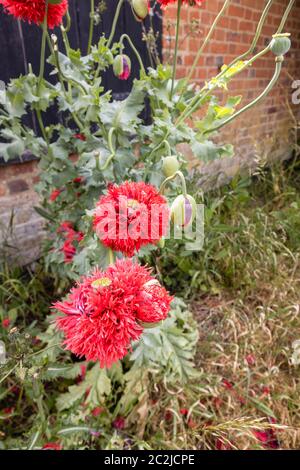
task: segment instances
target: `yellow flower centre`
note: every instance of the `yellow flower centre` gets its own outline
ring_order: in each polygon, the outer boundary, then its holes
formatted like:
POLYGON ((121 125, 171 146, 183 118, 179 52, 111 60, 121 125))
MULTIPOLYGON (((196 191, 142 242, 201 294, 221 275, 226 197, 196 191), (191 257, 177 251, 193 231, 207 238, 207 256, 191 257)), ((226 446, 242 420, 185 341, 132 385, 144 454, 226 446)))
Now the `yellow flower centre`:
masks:
POLYGON ((91 283, 91 286, 94 288, 102 287, 106 287, 110 286, 112 282, 109 278, 105 277, 103 277, 98 279, 97 279, 91 283))
POLYGON ((138 208, 140 204, 137 200, 133 199, 128 199, 127 204, 128 208, 135 209, 137 209, 138 208))

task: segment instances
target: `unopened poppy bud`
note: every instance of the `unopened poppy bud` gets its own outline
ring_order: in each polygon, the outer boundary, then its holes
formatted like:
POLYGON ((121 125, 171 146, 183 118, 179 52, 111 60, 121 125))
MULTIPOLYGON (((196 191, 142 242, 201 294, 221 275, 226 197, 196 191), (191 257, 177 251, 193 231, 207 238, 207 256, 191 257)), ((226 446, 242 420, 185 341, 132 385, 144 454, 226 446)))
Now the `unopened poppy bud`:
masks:
POLYGON ((126 80, 129 78, 131 71, 131 62, 130 58, 126 55, 125 54, 121 54, 117 56, 114 58, 113 69, 115 76, 121 80, 126 80))
POLYGON ((131 4, 132 8, 132 11, 134 16, 137 21, 143 21, 147 16, 149 12, 149 1, 147 0, 132 0, 131 4))
POLYGON ((278 35, 274 35, 270 45, 271 51, 277 56, 282 56, 284 55, 290 50, 291 46, 291 41, 289 35, 290 34, 276 34, 278 35))
POLYGON ((195 199, 189 195, 183 196, 185 195, 179 195, 174 201, 171 207, 170 213, 171 215, 171 219, 174 224, 179 227, 188 227, 193 221, 195 217, 196 213, 196 207, 197 207, 195 199))
POLYGON ((163 157, 163 162, 162 167, 164 174, 166 177, 170 177, 174 175, 179 169, 180 168, 180 164, 176 156, 168 156, 164 158, 163 157))

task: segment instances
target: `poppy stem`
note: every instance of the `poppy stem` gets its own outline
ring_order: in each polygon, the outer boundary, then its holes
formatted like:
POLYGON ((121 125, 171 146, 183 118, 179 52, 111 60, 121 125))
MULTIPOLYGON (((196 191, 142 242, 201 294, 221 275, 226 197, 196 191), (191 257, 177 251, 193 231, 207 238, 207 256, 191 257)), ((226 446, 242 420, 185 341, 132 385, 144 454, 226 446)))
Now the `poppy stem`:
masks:
POLYGON ((38 83, 38 87, 37 92, 38 90, 38 95, 40 94, 41 84, 44 76, 45 66, 45 59, 46 41, 47 35, 48 15, 48 0, 46 0, 45 11, 45 15, 42 27, 43 31, 41 48, 40 63, 40 69, 38 83))
POLYGON ((92 42, 93 38, 94 26, 94 22, 95 6, 95 2, 94 0, 90 0, 91 7, 90 8, 90 20, 89 35, 87 51, 87 54, 90 54, 91 50, 92 42))
POLYGON ((123 6, 124 0, 120 0, 116 10, 112 26, 110 35, 108 39, 107 46, 109 48, 113 40, 115 34, 117 23, 120 15, 122 4, 123 6))
POLYGON ((234 114, 217 126, 211 129, 205 131, 204 134, 215 132, 231 122, 242 114, 250 109, 261 101, 265 97, 270 93, 274 86, 277 82, 280 76, 282 65, 284 58, 283 56, 278 56, 276 59, 276 66, 274 74, 271 80, 268 85, 262 93, 255 99, 247 105, 234 114))
POLYGON ((192 77, 196 67, 198 63, 202 53, 206 46, 209 42, 213 33, 214 32, 219 21, 225 12, 231 0, 226 0, 223 5, 223 6, 214 21, 208 33, 205 38, 205 39, 196 56, 193 64, 190 70, 189 74, 187 78, 187 82, 189 82, 192 77))
POLYGON ((182 172, 181 171, 177 171, 175 174, 165 179, 160 187, 159 193, 162 194, 164 194, 164 192, 166 185, 177 177, 178 177, 181 179, 182 193, 186 198, 187 194, 187 190, 185 178, 182 172))
POLYGON ((144 65, 140 55, 133 43, 131 39, 127 34, 123 34, 120 39, 120 42, 123 47, 123 43, 124 39, 126 39, 136 56, 140 66, 141 72, 141 73, 146 74, 144 65))
POLYGON ((173 68, 172 83, 170 96, 171 100, 173 96, 175 82, 177 66, 178 50, 179 39, 180 23, 180 16, 182 4, 182 0, 178 0, 177 15, 176 33, 175 46, 174 59, 173 68))
POLYGON ((108 250, 109 265, 114 265, 115 261, 114 257, 114 253, 112 249, 110 247, 108 250))
POLYGON ((116 152, 116 150, 113 144, 113 135, 116 130, 116 129, 112 127, 109 131, 108 136, 108 146, 111 153, 109 157, 107 159, 103 167, 99 168, 102 171, 106 170, 111 162, 115 156, 116 152))

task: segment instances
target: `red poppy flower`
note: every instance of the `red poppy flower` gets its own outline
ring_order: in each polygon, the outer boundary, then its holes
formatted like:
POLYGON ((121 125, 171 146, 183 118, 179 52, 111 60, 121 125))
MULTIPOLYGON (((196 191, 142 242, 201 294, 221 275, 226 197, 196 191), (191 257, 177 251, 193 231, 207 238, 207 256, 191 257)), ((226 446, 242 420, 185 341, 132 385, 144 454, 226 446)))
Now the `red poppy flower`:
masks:
POLYGON ((222 384, 225 385, 223 386, 229 390, 231 390, 233 388, 233 384, 226 379, 224 377, 222 380, 222 384))
POLYGON ((68 232, 73 231, 73 227, 72 222, 68 221, 63 221, 60 225, 57 230, 58 233, 68 232))
POLYGON ((155 187, 143 182, 126 182, 119 186, 111 185, 108 190, 108 194, 101 197, 97 205, 95 212, 93 225, 98 236, 104 245, 131 257, 137 251, 143 246, 152 243, 156 243, 166 234, 169 221, 169 210, 164 197, 159 194, 155 187))
MULTIPOLYGON (((201 6, 203 2, 203 0, 182 0, 182 4, 186 4, 192 6, 196 5, 201 6)), ((166 7, 171 4, 178 2, 178 0, 158 0, 159 3, 164 7, 166 7)))
POLYGON ((256 437, 259 442, 260 440, 260 442, 264 448, 269 449, 278 449, 280 446, 275 433, 274 429, 270 428, 263 431, 253 431, 254 436, 256 437))
POLYGON ((256 362, 256 359, 254 355, 252 354, 248 354, 250 355, 247 355, 245 359, 246 359, 247 364, 250 366, 254 366, 256 362))
POLYGON ((64 190, 60 189, 54 189, 51 193, 49 199, 52 202, 54 202, 59 196, 62 192, 64 190))
POLYGON ((78 133, 73 135, 74 138, 82 141, 86 141, 86 137, 85 135, 81 133, 78 133))
MULTIPOLYGON (((46 8, 46 4, 45 0, 0 0, 0 4, 2 4, 7 12, 12 15, 16 18, 24 20, 30 23, 34 23, 39 24, 43 23, 45 16, 46 8)), ((48 9, 48 27, 52 30, 55 26, 59 26, 62 22, 63 17, 66 13, 68 6, 68 0, 62 0, 61 3, 55 4, 49 4, 48 9)))
POLYGON ((74 245, 74 241, 79 242, 83 239, 84 235, 82 232, 78 232, 73 229, 72 223, 68 221, 62 222, 57 230, 57 232, 62 234, 65 238, 65 242, 61 248, 61 250, 64 254, 64 260, 66 264, 71 263, 76 253, 76 248, 74 245))
POLYGON ((77 177, 73 179, 73 183, 78 184, 79 184, 83 183, 84 179, 83 177, 77 177))
POLYGON ((125 419, 122 417, 117 417, 113 422, 112 424, 115 429, 120 430, 124 429, 125 425, 125 419))
POLYGON ((49 442, 45 444, 44 444, 42 448, 42 449, 47 450, 55 450, 57 451, 62 450, 62 447, 60 443, 58 442, 49 442))
POLYGON ((2 412, 6 415, 10 415, 14 413, 14 407, 7 407, 3 409, 2 408, 2 412))
POLYGON ((93 409, 92 412, 91 412, 94 417, 98 417, 104 410, 105 409, 101 407, 97 407, 93 409))
POLYGON ((150 274, 149 270, 129 260, 117 260, 115 265, 109 266, 106 271, 97 270, 91 275, 83 278, 71 292, 65 301, 56 303, 53 307, 65 315, 56 319, 57 327, 65 333, 65 347, 81 358, 85 356, 87 360, 94 361, 99 360, 101 367, 109 367, 115 362, 123 358, 131 347, 131 342, 139 339, 143 331, 142 323, 154 323, 163 320, 167 317, 172 299, 164 288, 158 285, 155 280, 150 274), (151 286, 155 281, 155 291, 152 291, 151 286))
POLYGON ((10 319, 6 318, 7 319, 3 319, 2 324, 3 328, 7 329, 10 325, 10 319))
POLYGON ((68 240, 66 240, 63 245, 61 249, 61 250, 64 254, 64 260, 66 264, 71 263, 76 253, 76 249, 74 245, 68 240))

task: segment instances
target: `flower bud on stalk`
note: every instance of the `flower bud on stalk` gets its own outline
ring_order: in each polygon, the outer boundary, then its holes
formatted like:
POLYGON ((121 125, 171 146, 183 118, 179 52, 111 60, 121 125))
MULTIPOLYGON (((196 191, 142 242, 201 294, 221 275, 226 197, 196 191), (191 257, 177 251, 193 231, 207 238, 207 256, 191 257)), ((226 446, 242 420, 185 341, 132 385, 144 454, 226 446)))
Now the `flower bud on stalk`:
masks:
POLYGON ((129 57, 124 54, 120 54, 114 58, 113 69, 115 76, 121 80, 126 80, 129 78, 131 71, 131 61, 129 57))
POLYGON ((192 224, 196 214, 196 201, 192 196, 188 195, 184 196, 185 195, 179 195, 174 201, 171 207, 170 213, 171 215, 171 219, 174 224, 179 227, 187 227, 192 224))
POLYGON ((163 157, 163 162, 162 166, 163 172, 166 177, 170 177, 174 175, 179 169, 180 168, 180 164, 177 158, 177 156, 168 156, 164 158, 163 157))
POLYGON ((270 44, 271 51, 277 56, 282 56, 286 54, 290 49, 291 45, 290 35, 291 34, 288 33, 284 34, 278 34, 274 35, 272 40, 270 44))
POLYGON ((131 5, 133 14, 136 20, 141 22, 142 21, 146 18, 149 12, 150 7, 149 6, 149 1, 147 0, 132 0, 131 5))

